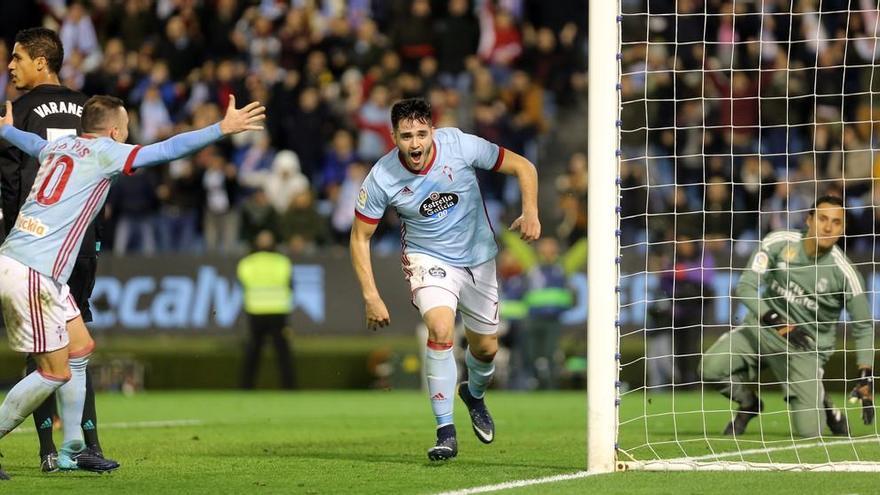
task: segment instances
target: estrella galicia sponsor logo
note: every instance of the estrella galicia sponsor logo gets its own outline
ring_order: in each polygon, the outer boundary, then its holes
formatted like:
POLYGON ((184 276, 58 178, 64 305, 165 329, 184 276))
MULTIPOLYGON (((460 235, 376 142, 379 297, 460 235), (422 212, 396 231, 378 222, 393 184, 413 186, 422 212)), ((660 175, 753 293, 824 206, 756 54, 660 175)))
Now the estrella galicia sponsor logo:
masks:
POLYGON ((445 193, 431 192, 428 198, 424 200, 419 209, 419 213, 425 217, 430 217, 443 218, 459 203, 459 196, 454 193, 445 193))
POLYGON ((445 270, 441 267, 437 266, 432 266, 428 271, 429 275, 430 275, 436 278, 445 278, 446 274, 445 270))

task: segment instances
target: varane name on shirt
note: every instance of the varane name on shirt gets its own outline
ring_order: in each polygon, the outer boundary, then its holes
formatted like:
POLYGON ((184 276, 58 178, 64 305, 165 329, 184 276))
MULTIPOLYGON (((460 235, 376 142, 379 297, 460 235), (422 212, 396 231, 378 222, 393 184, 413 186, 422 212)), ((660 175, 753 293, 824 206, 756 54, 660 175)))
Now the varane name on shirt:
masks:
POLYGON ((43 118, 50 114, 63 113, 67 113, 81 117, 82 111, 82 106, 70 102, 60 101, 57 102, 53 101, 52 102, 44 103, 32 109, 38 115, 43 118))

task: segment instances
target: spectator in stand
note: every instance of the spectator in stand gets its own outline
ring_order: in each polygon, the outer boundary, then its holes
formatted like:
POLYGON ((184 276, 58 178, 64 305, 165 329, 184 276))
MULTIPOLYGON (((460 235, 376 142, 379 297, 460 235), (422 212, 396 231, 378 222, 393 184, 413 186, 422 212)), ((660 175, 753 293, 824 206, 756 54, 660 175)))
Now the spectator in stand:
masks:
POLYGON ((572 245, 582 238, 586 237, 587 221, 587 205, 588 173, 587 156, 581 152, 577 152, 570 157, 567 174, 560 176, 557 180, 557 190, 560 194, 559 209, 561 218, 556 232, 565 245, 572 245))
POLYGON ((293 6, 288 10, 283 23, 278 30, 280 45, 280 61, 283 68, 290 70, 301 70, 307 54, 312 48, 313 36, 305 10, 301 7, 293 6))
POLYGON ((206 20, 204 27, 206 56, 211 59, 220 59, 235 56, 237 51, 231 36, 241 14, 239 0, 217 0, 216 9, 206 20))
POLYGON ((262 188, 258 188, 242 203, 241 212, 241 227, 240 240, 247 244, 252 244, 255 240, 261 231, 266 231, 271 232, 276 239, 281 238, 280 225, 280 217, 269 201, 265 192, 262 188))
POLYGON ((326 53, 329 61, 329 68, 334 78, 338 78, 341 74, 351 66, 351 61, 350 56, 354 41, 353 34, 353 30, 349 23, 344 17, 336 16, 329 19, 329 24, 323 38, 320 43, 320 49, 326 53))
POLYGON ((741 225, 733 223, 732 218, 733 205, 731 193, 731 185, 721 176, 711 176, 707 182, 704 205, 705 214, 703 225, 703 232, 706 238, 719 239, 735 239, 739 237, 740 232, 735 229, 741 225))
POLYGON ((312 191, 307 189, 293 196, 289 206, 279 218, 279 230, 291 256, 311 255, 317 252, 317 248, 327 244, 328 238, 327 220, 319 214, 316 208, 312 191))
POLYGON ((305 65, 302 71, 302 76, 303 84, 320 89, 334 80, 334 75, 329 69, 327 56, 323 51, 315 50, 308 54, 305 65))
POLYGON ((536 157, 535 138, 547 130, 548 124, 544 112, 544 96, 542 88, 533 82, 529 74, 522 70, 515 70, 510 79, 510 84, 501 91, 501 97, 512 116, 511 139, 510 148, 514 151, 532 158, 536 157))
POLYGON ((331 147, 327 152, 324 157, 321 175, 316 187, 321 197, 336 201, 340 187, 346 178, 350 165, 358 160, 354 147, 354 141, 351 132, 346 129, 338 129, 334 135, 331 147))
POLYGON ((187 253, 194 252, 199 245, 199 209, 202 190, 201 179, 201 174, 195 170, 191 158, 187 157, 170 163, 169 166, 161 169, 165 176, 161 184, 157 189, 157 196, 160 202, 160 206, 157 227, 159 246, 163 252, 182 252, 187 253))
POLYGON ((280 58, 281 50, 281 42, 277 36, 273 33, 273 28, 272 21, 268 18, 263 16, 259 16, 254 20, 253 29, 248 44, 248 55, 250 59, 251 67, 256 67, 258 63, 264 59, 271 59, 276 60, 280 58))
POLYGON ((366 162, 371 162, 378 159, 394 146, 391 140, 391 130, 389 125, 390 105, 390 96, 388 88, 382 84, 375 84, 370 91, 369 99, 360 109, 357 114, 356 119, 359 135, 357 150, 357 155, 366 162))
POLYGON ((80 67, 84 73, 92 71, 101 65, 102 57, 102 50, 91 18, 83 3, 77 0, 71 3, 68 7, 59 31, 59 36, 65 49, 65 64, 69 63, 72 57, 77 56, 82 58, 80 67))
MULTIPOLYGON (((531 74, 537 85, 546 89, 553 95, 562 93, 568 85, 574 67, 568 58, 569 54, 564 52, 559 46, 556 33, 548 27, 542 27, 537 30, 534 43, 526 47, 520 65, 531 74)), ((575 24, 570 24, 568 28, 576 30, 575 24)))
POLYGON ((354 42, 352 46, 352 52, 349 57, 355 66, 362 71, 366 71, 370 68, 379 65, 383 54, 388 49, 388 41, 378 30, 376 23, 370 19, 365 19, 357 28, 354 42))
POLYGON ((126 55, 123 43, 120 38, 113 38, 106 42, 104 48, 104 57, 101 67, 87 74, 84 81, 83 92, 87 94, 106 94, 118 97, 123 97, 128 94, 133 84, 130 72, 126 64, 126 55))
POLYGON ((668 376, 652 378, 655 385, 679 385, 691 388, 699 383, 698 375, 703 325, 711 324, 712 304, 714 293, 712 284, 714 260, 710 252, 703 249, 700 242, 682 233, 675 239, 675 254, 660 276, 659 292, 654 299, 656 307, 651 309, 656 320, 653 325, 660 330, 651 331, 650 355, 662 360, 669 356, 671 368, 662 372, 668 376))
POLYGON ((760 239, 759 224, 759 216, 762 200, 768 198, 774 193, 775 185, 777 180, 774 169, 770 162, 755 155, 747 155, 740 166, 736 168, 733 179, 734 183, 733 193, 734 197, 733 228, 739 238, 755 240, 760 239))
POLYGON ((484 1, 480 10, 479 17, 481 30, 478 50, 478 54, 489 66, 493 73, 495 79, 502 83, 506 81, 514 64, 522 53, 523 49, 521 34, 510 11, 489 1, 484 1))
POLYGON ((276 154, 272 164, 272 169, 263 187, 271 204, 279 214, 284 213, 292 201, 293 197, 309 189, 309 181, 300 170, 300 163, 297 154, 289 150, 282 150, 276 154))
POLYGON ((149 67, 149 75, 140 79, 129 95, 129 99, 131 103, 140 104, 145 97, 148 89, 155 88, 167 110, 172 113, 176 107, 179 97, 177 84, 171 79, 168 64, 163 60, 158 60, 149 67))
POLYGON ((344 245, 348 244, 350 232, 354 219, 354 213, 359 191, 369 171, 369 167, 363 162, 355 161, 348 166, 345 179, 339 187, 338 193, 334 202, 331 218, 332 235, 337 244, 344 245))
POLYGON ((238 182, 244 188, 242 192, 245 196, 252 191, 264 187, 271 172, 272 166, 276 153, 271 144, 269 134, 265 131, 259 132, 241 133, 233 136, 231 140, 235 146, 232 160, 238 172, 238 182))
POLYGON ((420 59, 429 56, 434 56, 436 49, 431 12, 431 5, 429 0, 413 0, 410 5, 410 11, 408 16, 398 18, 391 27, 391 38, 394 47, 400 55, 403 71, 408 72, 416 72, 420 59))
POLYGON ((161 58, 167 60, 171 78, 176 81, 184 80, 194 68, 204 59, 204 47, 198 39, 193 39, 188 32, 182 18, 178 16, 174 16, 168 19, 165 30, 165 38, 158 44, 157 55, 161 58))
POLYGON ((155 169, 150 169, 134 176, 122 176, 111 188, 106 206, 106 210, 115 223, 115 231, 113 239, 113 255, 120 256, 133 252, 147 255, 155 254, 157 246, 155 229, 156 217, 158 210, 158 201, 156 190, 158 183, 155 169))
POLYGON ((137 51, 145 44, 146 40, 156 33, 162 31, 155 13, 151 0, 127 0, 123 2, 114 2, 110 15, 110 20, 107 24, 111 29, 116 28, 110 34, 121 39, 127 52, 137 51))
POLYGON ((317 88, 309 86, 302 90, 299 96, 298 105, 284 123, 285 132, 288 137, 289 148, 296 152, 302 172, 312 181, 318 174, 323 156, 325 139, 329 137, 328 130, 331 124, 317 88))
POLYGON ((448 7, 448 16, 439 19, 434 26, 434 38, 437 44, 437 55, 440 83, 447 87, 454 87, 463 93, 470 87, 470 79, 465 66, 467 60, 476 55, 480 33, 479 21, 469 8, 469 0, 450 0, 448 7))
POLYGON ((139 109, 140 123, 140 136, 142 141, 148 143, 156 142, 165 138, 171 135, 173 129, 171 118, 167 108, 162 99, 157 86, 151 85, 146 90, 139 109))
POLYGON ((205 249, 210 252, 219 252, 225 254, 230 254, 236 252, 238 248, 239 230, 239 213, 236 205, 238 190, 238 183, 236 179, 236 168, 224 158, 216 147, 212 146, 199 151, 193 158, 195 164, 203 170, 201 177, 203 200, 202 208, 203 212, 203 229, 205 249))

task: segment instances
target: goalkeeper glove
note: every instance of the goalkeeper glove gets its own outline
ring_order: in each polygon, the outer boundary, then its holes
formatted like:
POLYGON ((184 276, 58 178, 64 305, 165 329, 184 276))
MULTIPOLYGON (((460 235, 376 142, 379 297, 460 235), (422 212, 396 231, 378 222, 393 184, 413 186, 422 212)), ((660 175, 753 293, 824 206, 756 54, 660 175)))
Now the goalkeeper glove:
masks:
POLYGON ((788 341, 791 346, 803 350, 814 350, 816 346, 815 342, 807 330, 792 324, 787 323, 784 317, 778 311, 770 310, 763 314, 761 321, 764 326, 769 327, 776 332, 779 336, 788 341))
POLYGON ((873 370, 869 367, 860 367, 860 377, 856 386, 852 391, 849 398, 850 403, 855 403, 860 400, 862 404, 862 420, 865 425, 869 425, 873 423, 874 418, 873 393, 873 370))

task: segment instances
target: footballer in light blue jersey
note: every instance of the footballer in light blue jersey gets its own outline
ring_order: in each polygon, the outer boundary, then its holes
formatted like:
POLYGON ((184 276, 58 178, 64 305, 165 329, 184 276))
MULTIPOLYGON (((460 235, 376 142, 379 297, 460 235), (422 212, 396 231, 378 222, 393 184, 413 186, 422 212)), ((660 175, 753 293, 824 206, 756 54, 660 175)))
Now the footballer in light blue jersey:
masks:
POLYGON ((435 445, 427 451, 430 461, 441 461, 455 457, 458 452, 453 410, 456 391, 468 408, 474 433, 482 443, 494 441, 494 423, 484 401, 484 395, 494 373, 494 356, 497 351, 498 291, 495 262, 497 247, 476 178, 476 168, 516 175, 522 195, 522 215, 513 222, 511 230, 519 231, 523 240, 532 241, 541 235, 537 212, 537 175, 534 165, 523 157, 480 138, 453 128, 433 129, 430 103, 419 97, 395 102, 391 112, 392 136, 397 147, 379 160, 366 178, 357 199, 350 243, 353 266, 361 286, 368 328, 375 329, 390 325, 390 316, 376 286, 370 262, 370 240, 387 207, 393 206, 402 220, 403 270, 412 290, 412 302, 418 309, 428 330, 424 364, 429 396, 437 427, 435 445), (457 366, 452 354, 456 312, 461 312, 468 344, 465 360, 468 370, 468 380, 457 385, 457 366))
POLYGON ((387 206, 393 206, 403 222, 402 247, 404 254, 423 253, 444 261, 455 267, 474 267, 494 258, 498 252, 495 237, 487 215, 476 177, 475 168, 497 171, 504 158, 504 149, 479 137, 465 133, 455 128, 435 129, 433 144, 434 153, 427 164, 420 170, 411 170, 396 148, 378 160, 363 183, 356 205, 356 217, 365 222, 375 225, 382 217, 387 206))
MULTIPOLYGON (((121 173, 131 174, 140 146, 118 143, 108 137, 87 136, 65 136, 49 143, 34 141, 34 146, 28 152, 41 148, 38 154, 40 165, 34 184, 8 237, 0 248, 0 254, 8 256, 61 283, 66 283, 72 270, 85 230, 97 214, 104 202, 113 179, 121 173)), ((8 140, 10 132, 0 132, 8 140)))
MULTIPOLYGON (((257 101, 237 110, 232 95, 224 118, 219 123, 143 147, 127 145, 129 119, 121 99, 107 96, 94 96, 85 103, 82 114, 82 127, 89 135, 62 137, 49 143, 38 135, 13 128, 12 104, 6 101, 6 115, 0 119, 0 137, 29 155, 39 158, 40 164, 35 181, 12 230, 0 248, 0 302, 10 345, 15 351, 33 354, 38 368, 14 385, 0 405, 0 438, 13 430, 57 389, 62 403, 65 441, 58 456, 58 468, 110 471, 120 466, 88 451, 83 441, 81 423, 88 359, 94 344, 66 284, 86 229, 103 203, 113 179, 136 168, 164 163, 194 152, 226 135, 251 130, 261 130, 265 109, 257 101)), ((1 470, 0 479, 9 479, 1 470)))

